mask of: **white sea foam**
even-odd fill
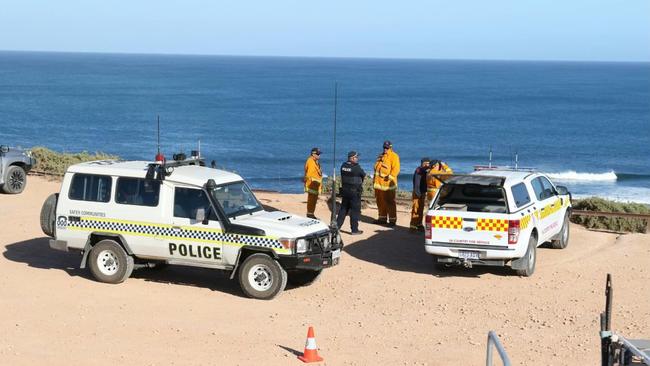
[[[548,176],[555,180],[562,181],[573,181],[596,182],[613,182],[617,180],[617,177],[614,171],[607,172],[603,173],[587,173],[572,171],[564,171],[566,172],[550,173],[549,172]]]

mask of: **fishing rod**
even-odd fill
[[[333,142],[333,160],[332,164],[333,170],[332,178],[331,195],[331,218],[330,227],[335,230],[338,230],[336,219],[336,143],[337,121],[337,110],[338,88],[338,84],[339,83],[335,82],[334,109],[334,114],[333,123],[334,127]]]

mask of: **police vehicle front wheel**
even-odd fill
[[[276,260],[265,254],[258,253],[250,256],[244,261],[239,271],[239,279],[240,285],[244,293],[249,297],[258,299],[269,300],[280,294],[286,286],[288,277],[286,272]]]
[[[322,272],[322,269],[317,271],[307,270],[300,270],[292,271],[288,272],[288,282],[295,286],[303,286],[310,285],[314,283],[319,279]]]
[[[101,282],[116,284],[125,281],[131,274],[134,268],[134,259],[126,253],[120,244],[113,240],[107,239],[99,242],[90,250],[88,261],[90,270],[95,279]]]

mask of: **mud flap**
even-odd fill
[[[525,256],[514,260],[512,260],[510,265],[513,270],[523,270],[527,268],[527,255],[523,255]]]

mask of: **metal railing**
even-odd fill
[[[489,331],[488,335],[487,346],[486,362],[486,366],[493,366],[493,349],[496,348],[503,365],[506,366],[511,366],[511,363],[507,354],[498,336],[494,331]]]

